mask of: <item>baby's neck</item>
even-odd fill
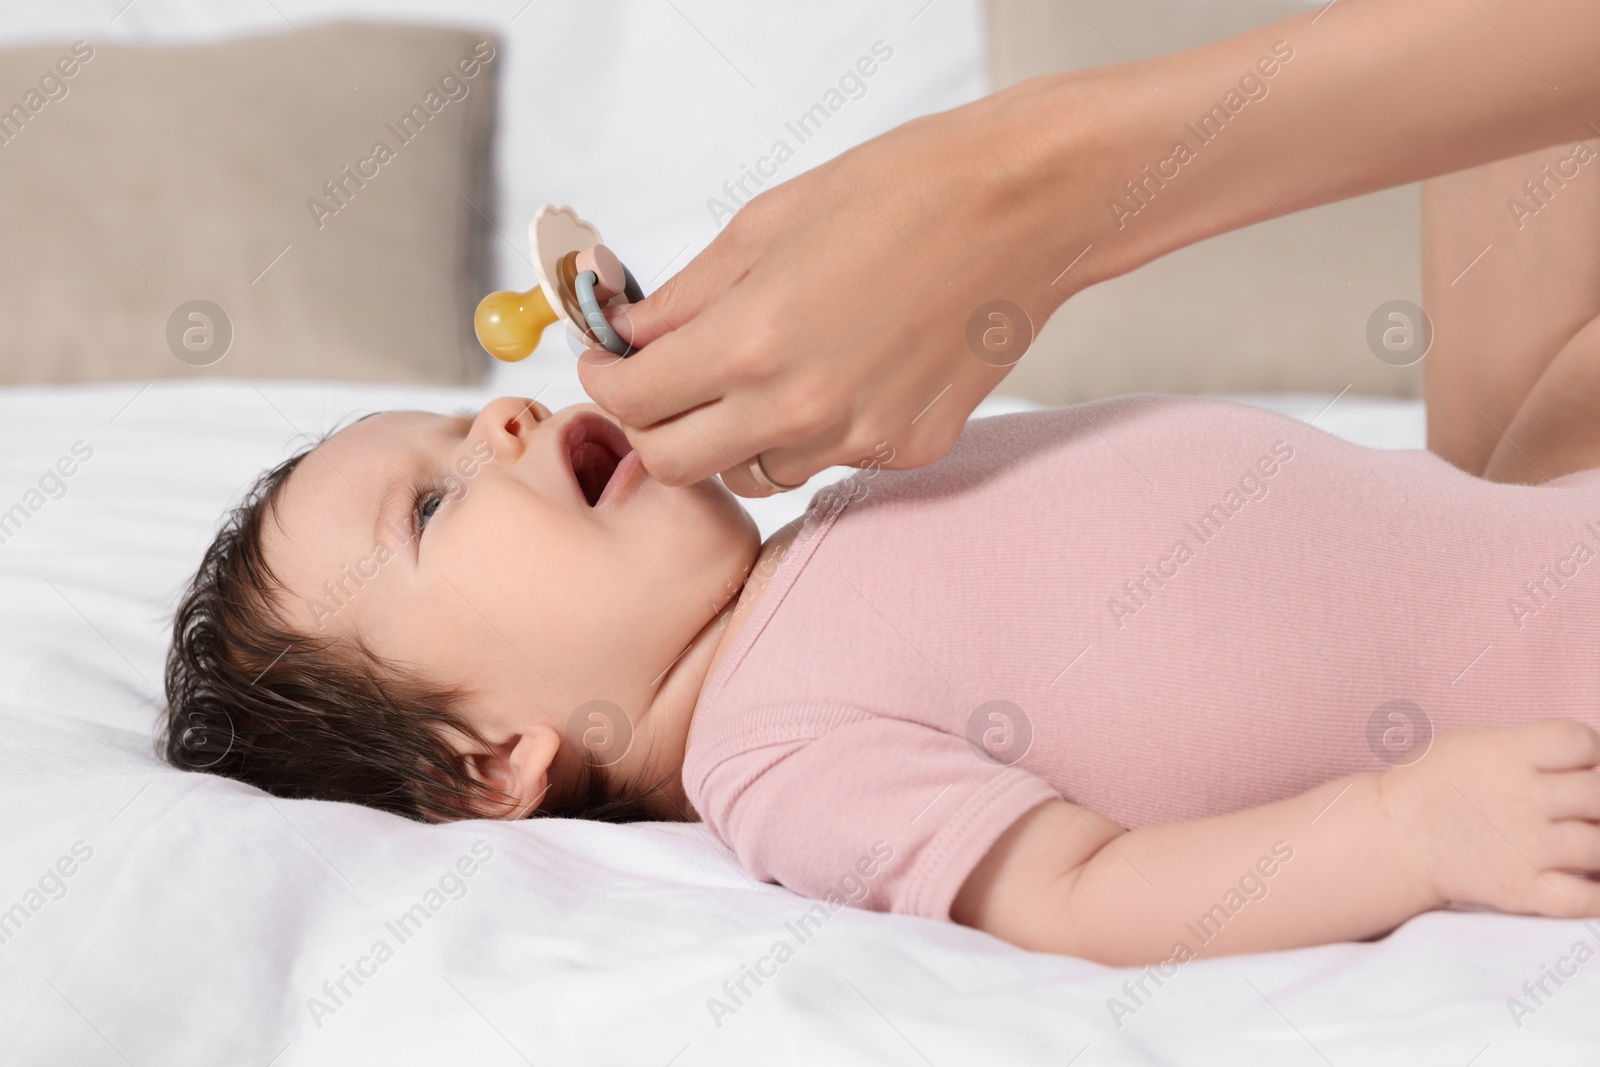
[[[688,800],[682,781],[682,769],[693,712],[703,691],[752,613],[756,602],[774,574],[803,523],[803,517],[782,528],[764,543],[738,591],[666,670],[660,684],[636,724],[632,751],[643,753],[638,764],[625,758],[615,768],[623,780],[664,781],[661,789],[645,798],[646,807],[656,819],[697,821],[700,817]]]

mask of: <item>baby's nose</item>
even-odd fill
[[[496,399],[483,407],[473,425],[472,434],[481,437],[497,448],[514,443],[519,446],[523,444],[527,435],[541,422],[551,417],[550,410],[535,399],[509,396]]]
[[[542,422],[552,417],[552,413],[549,408],[535,399],[521,398],[515,398],[522,401],[522,405],[519,411],[519,417],[526,417],[534,423]]]

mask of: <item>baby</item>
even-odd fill
[[[462,417],[396,410],[361,419],[265,474],[212,543],[178,613],[167,674],[166,758],[289,796],[360,802],[421,820],[546,817],[703,820],[754,875],[829,902],[962,922],[1024,946],[1126,965],[1371,937],[1448,902],[1556,916],[1600,915],[1600,774],[1600,561],[1600,471],[1570,472],[1544,487],[1477,479],[1426,451],[1371,451],[1263,409],[1214,400],[1141,395],[1067,409],[975,420],[944,459],[918,471],[865,470],[814,497],[806,515],[767,540],[717,481],[671,489],[651,479],[620,428],[592,405],[552,412],[532,400],[506,396]]]

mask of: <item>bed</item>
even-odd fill
[[[1170,975],[1030,953],[957,925],[841,909],[802,944],[789,927],[812,902],[749,878],[700,824],[468,823],[429,827],[356,806],[275,799],[237,783],[166,767],[152,751],[171,612],[220,515],[256,474],[329,427],[369,410],[402,407],[449,411],[510,392],[558,407],[582,399],[567,346],[552,333],[534,357],[471,387],[212,378],[0,386],[0,709],[0,1064],[291,1067],[363,1064],[565,1064],[688,1067],[699,1064],[1272,1064],[1593,1064],[1600,1024],[1595,1008],[1600,925],[1451,910],[1422,915],[1379,941],[1193,963]],[[75,5],[18,5],[0,21],[0,39],[182,39],[303,24],[327,14],[477,20],[504,32],[512,58],[501,169],[508,218],[525,219],[543,199],[581,204],[653,288],[715,233],[705,196],[768,144],[780,116],[815,99],[847,59],[880,36],[895,43],[902,80],[881,82],[837,119],[808,165],[908,118],[982,93],[982,5],[972,0],[761,10],[759,18],[719,3],[616,3],[605,21],[580,8],[471,0],[282,0],[272,4],[116,2],[90,19]],[[1422,414],[1407,381],[1382,398],[1332,386],[1243,396],[1375,448],[1422,447]],[[591,124],[538,125],[538,89],[603,55],[643,80]],[[1152,302],[1146,290],[1106,288],[1059,328],[1101,346],[1138,330]],[[641,184],[595,148],[629,133],[683,139],[680,157]],[[1287,299],[1276,304],[1251,290],[1253,305],[1228,319],[1259,324],[1286,307],[1301,331],[1360,339],[1360,317],[1325,330]],[[1216,368],[1239,338],[1178,311],[1170,318]],[[803,490],[751,505],[764,534],[792,518],[831,470]],[[1312,294],[1326,265],[1290,237],[1271,271],[1300,270]],[[1273,325],[1259,366],[1286,367],[1301,335]],[[495,240],[504,282],[523,281],[519,242]],[[1118,46],[1080,27],[1082,48],[1113,62]],[[1202,293],[1205,260],[1165,291]],[[635,116],[634,100],[678,116],[676,128]],[[1288,381],[1255,372],[1213,393]],[[1026,408],[1033,400],[995,398],[979,414]],[[1071,386],[1075,400],[1109,384],[1089,374]],[[793,950],[776,970],[762,963],[781,939]],[[733,66],[754,70],[762,87],[744,93]],[[1086,4],[1074,17],[1099,26],[1102,3]],[[1192,13],[1194,0],[1149,0]],[[1107,368],[1129,353],[1094,351]],[[643,146],[659,163],[665,141]]]
[[[699,824],[598,825],[565,820],[425,826],[352,805],[274,799],[237,783],[163,766],[151,746],[170,608],[221,512],[253,475],[325,428],[366,410],[399,406],[447,411],[501,394],[536,395],[554,407],[583,399],[564,349],[500,371],[481,389],[290,382],[125,383],[0,389],[0,506],[28,511],[0,545],[0,799],[0,1061],[9,1064],[422,1064],[1001,1063],[1016,1064],[1592,1064],[1600,1036],[1587,962],[1600,942],[1600,925],[1448,910],[1420,916],[1380,941],[1192,963],[1171,976],[1031,953],[956,925],[842,909],[802,944],[787,927],[810,903],[778,886],[754,883]],[[1282,394],[1250,398],[1372,447],[1420,447],[1422,417],[1416,401]],[[765,533],[784,523],[834,471],[756,508]],[[744,976],[783,939],[795,951],[760,987]],[[979,415],[1027,406],[1023,401],[989,401]]]

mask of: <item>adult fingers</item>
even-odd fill
[[[825,438],[814,439],[801,446],[786,448],[768,448],[733,467],[719,472],[723,484],[736,495],[749,499],[758,499],[799,488],[816,473],[842,463],[854,463],[860,456],[847,460],[817,460],[818,456],[840,454],[838,448],[829,449],[838,435],[830,435]]]
[[[841,441],[842,429],[803,421],[777,441],[773,440],[774,427],[764,420],[751,423],[747,413],[767,407],[758,395],[741,395],[737,405],[724,398],[641,430],[631,429],[627,433],[647,470],[661,483],[681,487],[722,472],[733,472],[724,484],[743,497],[769,495],[748,477],[748,463],[761,453],[765,469],[770,478],[784,484],[798,484],[826,467],[860,457],[842,457]]]
[[[770,495],[748,477],[747,461],[760,454],[766,474],[775,482],[796,485],[827,467],[868,461],[881,468],[898,469],[926,465],[945,453],[959,435],[967,416],[993,385],[994,370],[970,367],[940,387],[937,382],[915,383],[915,391],[903,397],[880,397],[880,403],[860,410],[850,397],[782,375],[735,380],[726,395],[694,408],[684,405],[674,415],[644,428],[629,428],[630,439],[651,475],[665,484],[684,486],[718,473],[733,472],[723,481],[740,496]]]
[[[726,488],[738,496],[748,499],[758,499],[777,494],[785,490],[778,487],[770,487],[760,478],[756,469],[758,457],[753,457],[743,463],[720,472],[720,478]]]
[[[681,327],[698,315],[713,298],[745,275],[754,261],[754,249],[758,243],[748,226],[731,223],[683,268],[640,302],[605,309],[606,317],[622,339],[637,348],[643,349],[662,336]]]
[[[766,302],[751,294],[752,280],[748,275],[722,291],[689,322],[663,335],[625,359],[599,350],[588,350],[580,357],[579,378],[589,396],[626,426],[643,429],[724,397],[733,383],[750,381],[755,371],[748,355],[776,345],[771,316],[758,311],[753,319],[751,309],[765,309]],[[702,477],[721,469],[720,465],[706,472]]]

